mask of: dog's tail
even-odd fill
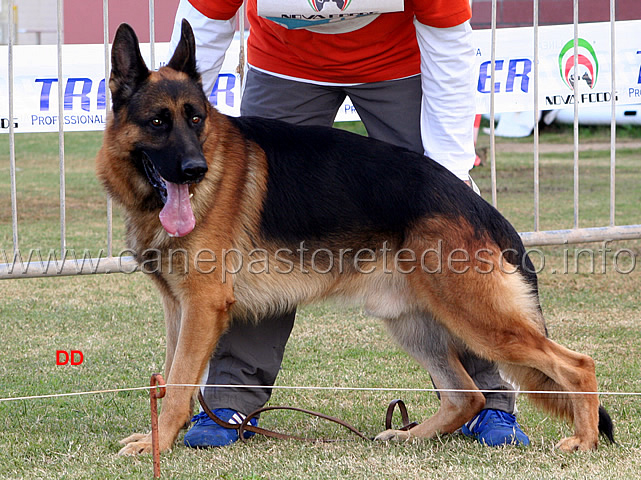
[[[561,386],[547,375],[536,369],[530,367],[510,365],[503,368],[503,373],[520,386],[522,391],[537,392],[560,392],[558,393],[529,393],[527,394],[531,401],[543,409],[557,416],[565,419],[571,422],[574,420],[573,415],[573,403],[569,394],[564,392]],[[601,404],[599,407],[599,421],[598,425],[599,433],[605,437],[611,444],[615,444],[613,423],[611,418],[606,409]]]
[[[612,420],[609,414],[605,408],[601,404],[599,407],[599,422],[598,426],[599,430],[599,433],[606,437],[608,441],[612,444],[616,444],[614,437],[614,429]]]

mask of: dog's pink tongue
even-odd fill
[[[159,218],[163,227],[170,236],[179,237],[185,236],[191,232],[195,226],[195,218],[191,207],[189,189],[187,184],[176,184],[166,181],[167,196],[167,200],[164,207],[160,213]]]

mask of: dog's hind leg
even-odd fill
[[[461,343],[449,334],[445,328],[436,322],[428,314],[416,314],[386,321],[389,329],[398,342],[431,374],[434,384],[440,391],[440,408],[432,417],[408,431],[388,430],[378,435],[376,440],[406,440],[410,438],[431,438],[438,434],[452,433],[476,415],[484,407],[485,399],[463,367],[459,358]],[[465,390],[462,392],[456,392],[451,390]]]
[[[594,362],[590,357],[574,352],[547,339],[535,293],[516,268],[512,274],[503,273],[497,269],[491,273],[479,274],[472,273],[455,275],[448,272],[438,277],[416,276],[413,285],[435,314],[436,318],[472,351],[482,357],[499,364],[524,390],[537,391],[559,390],[559,394],[545,395],[535,395],[532,400],[554,414],[570,419],[574,422],[575,432],[573,436],[561,441],[557,446],[563,450],[589,450],[597,447],[599,428],[599,402],[596,393],[597,385]],[[439,291],[466,292],[465,296],[434,294]]]
[[[588,356],[574,352],[548,339],[530,338],[525,333],[520,352],[516,359],[513,352],[497,350],[496,360],[502,363],[504,371],[515,379],[524,391],[551,391],[560,393],[534,394],[527,395],[534,403],[555,414],[574,422],[575,434],[562,440],[556,446],[565,451],[596,449],[600,427],[599,416],[599,400],[596,394],[597,386],[594,361]],[[506,359],[512,360],[510,364],[503,363]]]

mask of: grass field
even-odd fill
[[[571,433],[568,426],[534,409],[525,397],[519,398],[520,422],[532,441],[531,448],[486,448],[456,434],[418,443],[384,445],[351,439],[347,431],[293,414],[265,414],[261,426],[304,435],[345,439],[333,444],[307,443],[260,438],[221,450],[194,451],[181,446],[162,456],[162,478],[282,479],[533,478],[637,478],[641,469],[641,396],[613,395],[601,397],[614,419],[618,446],[603,445],[596,453],[563,454],[553,449],[556,440]],[[0,281],[0,334],[3,358],[0,362],[0,398],[145,386],[151,373],[162,370],[164,351],[162,308],[152,284],[141,274],[114,274],[89,277]],[[601,253],[602,245],[549,247],[532,254],[541,270],[540,285],[543,307],[552,339],[596,358],[600,390],[611,392],[641,392],[641,241],[608,243],[609,252]],[[147,392],[135,391],[46,399],[0,402],[0,479],[41,478],[151,478],[151,457],[118,458],[118,439],[149,428],[149,406]],[[392,343],[381,324],[357,309],[343,310],[328,304],[300,309],[278,381],[279,385],[412,388],[431,388],[429,376]],[[57,135],[18,135],[16,140],[20,250],[60,248]],[[93,159],[100,143],[100,133],[66,134],[67,196],[67,247],[96,253],[106,246],[105,199],[93,173]],[[387,402],[402,396],[413,420],[424,419],[438,408],[437,398],[429,393],[347,391],[275,390],[271,403],[300,406],[340,417],[372,436],[381,431]],[[532,231],[532,155],[526,139],[515,142],[497,141],[498,203],[501,210],[520,231]],[[548,229],[572,227],[572,154],[561,150],[541,155],[541,228]],[[622,129],[617,158],[617,223],[641,225],[641,154],[639,129]],[[581,228],[608,224],[609,151],[605,148],[581,153]],[[7,136],[0,136],[0,252],[12,250]],[[55,351],[81,349],[85,360],[80,366],[55,366]],[[573,143],[567,128],[542,134],[541,143],[563,145]],[[587,142],[609,142],[609,133],[600,129],[583,129],[580,137]],[[485,197],[489,198],[489,167],[480,167],[473,174]],[[114,251],[124,248],[121,216],[115,211]],[[478,144],[488,144],[483,135]]]

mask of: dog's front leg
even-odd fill
[[[234,298],[230,295],[213,302],[210,298],[192,298],[182,307],[181,325],[174,357],[167,381],[168,385],[177,384],[197,384],[212,353],[220,337],[228,326],[228,310]],[[159,447],[162,452],[171,448],[180,430],[190,416],[190,401],[196,387],[167,387],[159,420]],[[152,452],[151,435],[134,434],[120,442],[126,445],[120,450],[119,455],[133,455]]]
[[[164,371],[167,377],[171,374],[171,370],[177,347],[181,326],[181,311],[180,304],[172,297],[163,297],[163,304],[165,316],[166,336],[166,351]]]
[[[181,321],[181,306],[179,301],[174,294],[166,280],[160,276],[150,276],[161,295],[165,320],[166,344],[166,350],[164,370],[165,378],[168,378],[171,371],[171,367],[175,353],[179,336]]]
[[[179,302],[169,290],[161,288],[163,307],[165,316],[166,346],[164,373],[165,378],[169,378],[171,372],[171,368],[176,351],[180,331],[181,319],[181,307]],[[190,406],[189,411],[192,412],[196,400],[193,396],[190,402]],[[182,428],[188,428],[190,424],[189,420]]]

